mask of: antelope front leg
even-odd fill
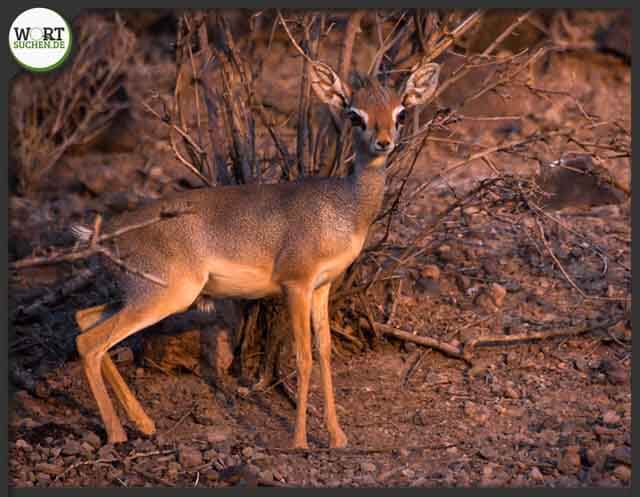
[[[287,300],[291,318],[296,356],[297,374],[297,414],[293,444],[293,448],[308,448],[306,429],[306,417],[309,383],[312,364],[310,323],[311,289],[290,286],[287,290]]]
[[[320,359],[320,367],[322,384],[325,400],[325,419],[330,438],[330,447],[335,448],[345,447],[348,439],[340,427],[336,413],[330,360],[331,352],[331,335],[329,323],[328,302],[330,283],[315,290],[312,299],[312,321]]]

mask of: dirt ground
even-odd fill
[[[425,250],[399,278],[368,294],[374,315],[387,326],[459,346],[477,338],[565,331],[558,338],[478,345],[473,351],[472,366],[435,350],[377,334],[352,311],[355,298],[333,309],[332,323],[353,340],[334,335],[333,373],[338,415],[350,442],[346,449],[328,450],[317,361],[313,368],[308,419],[310,451],[290,450],[296,407],[280,387],[296,384],[290,377],[264,392],[254,392],[233,378],[231,395],[224,395],[196,371],[163,369],[143,360],[141,341],[155,332],[152,328],[120,345],[113,354],[123,376],[156,424],[157,434],[146,438],[127,422],[128,443],[109,445],[74,346],[73,311],[113,299],[112,288],[100,273],[92,277],[92,285],[63,290],[64,282],[88,269],[83,263],[42,267],[16,272],[10,281],[9,308],[11,319],[10,380],[13,391],[9,430],[9,478],[11,487],[199,486],[424,487],[478,486],[629,487],[631,480],[631,323],[630,198],[603,185],[554,170],[548,165],[564,156],[598,162],[620,186],[629,184],[631,157],[608,153],[630,136],[630,64],[617,50],[569,49],[550,53],[532,75],[537,93],[518,86],[471,101],[458,111],[465,116],[437,134],[420,156],[406,189],[412,199],[393,223],[388,243],[402,247],[434,223],[439,214],[492,174],[483,161],[476,161],[423,191],[420,187],[444,169],[475,152],[474,146],[489,147],[558,126],[578,130],[577,141],[550,139],[531,145],[523,154],[494,154],[492,164],[508,176],[534,178],[557,197],[544,208],[547,246],[539,236],[540,220],[511,197],[524,184],[512,179],[498,181],[486,194],[452,212],[424,241]],[[125,85],[132,106],[99,140],[62,156],[39,195],[10,194],[10,260],[40,253],[51,244],[71,244],[68,226],[98,213],[110,214],[130,208],[140,201],[197,184],[176,162],[166,140],[166,132],[139,105],[151,89],[170,94],[175,77],[170,45],[175,38],[169,19],[154,16],[146,25],[142,18],[128,20],[136,28],[137,44]],[[290,45],[279,39],[258,51],[264,62],[261,96],[282,119],[281,132],[295,142],[295,120],[286,118],[295,108],[301,62],[276,63],[292,56]],[[568,19],[592,40],[619,22],[619,13],[574,12]],[[453,106],[480,86],[480,76],[463,79],[435,102],[440,109]],[[364,41],[353,60],[363,65],[373,51]],[[443,61],[445,78],[454,71],[455,55]],[[267,164],[274,148],[261,130]],[[326,59],[334,63],[337,43],[327,45]],[[523,116],[517,119],[483,120],[482,116]],[[293,358],[288,354],[283,367],[293,372]],[[541,31],[529,26],[522,36]],[[376,268],[376,253],[366,263]]]

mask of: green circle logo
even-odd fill
[[[71,51],[72,37],[71,30],[65,19],[55,11],[47,8],[32,8],[21,13],[12,23],[9,33],[9,45],[12,55],[21,66],[31,71],[40,72],[53,70],[64,62]]]

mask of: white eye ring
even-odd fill
[[[368,114],[365,112],[361,110],[354,107],[349,107],[348,111],[348,115],[351,117],[352,115],[352,122],[354,121],[353,117],[359,117],[363,123],[363,127],[366,128],[368,125]]]
[[[393,120],[396,124],[396,126],[401,123],[398,122],[398,118],[401,114],[405,112],[405,107],[401,105],[400,105],[393,110],[392,114]]]

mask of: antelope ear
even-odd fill
[[[350,94],[351,94],[349,86],[341,81],[338,75],[326,64],[319,62],[312,62],[310,71],[311,79],[311,86],[321,101],[330,106],[342,110],[349,108]]]
[[[419,64],[412,68],[412,72],[406,83],[402,94],[401,101],[405,108],[423,104],[429,100],[433,96],[438,85],[440,66],[436,63]]]

